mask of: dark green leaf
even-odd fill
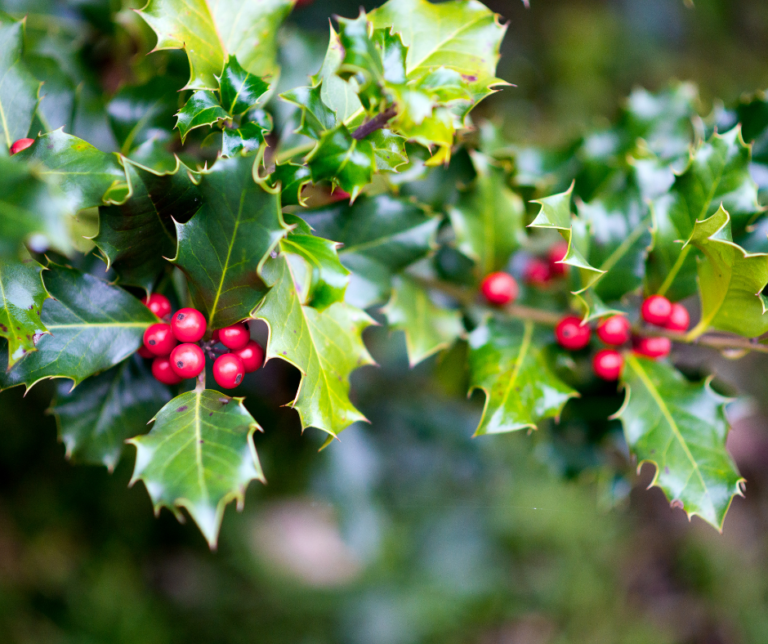
[[[5,337],[8,343],[8,368],[13,367],[16,362],[27,354],[36,350],[35,345],[41,336],[49,332],[40,318],[44,301],[49,298],[41,277],[42,266],[32,260],[25,262],[0,260],[0,295],[2,299],[0,306],[0,336]]]
[[[220,121],[228,119],[229,115],[221,106],[212,92],[201,90],[194,93],[178,113],[176,126],[179,132],[183,143],[188,133],[193,129],[204,126],[212,126]]]
[[[310,154],[306,160],[310,170],[312,179],[315,183],[325,180],[330,181],[351,195],[351,201],[355,200],[363,188],[371,182],[376,168],[373,145],[370,141],[354,139],[345,125],[341,125],[323,134],[314,150]]]
[[[269,84],[260,77],[252,74],[241,67],[235,56],[230,55],[222,73],[220,81],[221,103],[225,110],[233,115],[242,114],[257,104],[262,97],[269,89]]]
[[[301,123],[297,133],[319,140],[323,133],[335,127],[337,123],[336,113],[326,105],[321,97],[322,88],[319,84],[313,87],[301,87],[281,94],[282,99],[297,106],[301,109]]]
[[[272,130],[272,121],[267,113],[260,111],[250,114],[255,120],[244,122],[238,127],[234,129],[227,128],[223,129],[222,156],[234,156],[238,154],[248,154],[257,151],[265,141],[265,134]]]
[[[270,180],[273,186],[281,185],[281,201],[283,206],[303,204],[301,193],[304,187],[311,182],[310,171],[306,166],[287,163],[285,164],[278,164],[273,172],[270,176]]]

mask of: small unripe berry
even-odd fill
[[[597,352],[593,359],[593,369],[597,377],[609,381],[615,381],[620,377],[624,362],[622,354],[615,350],[611,349],[604,349]]]
[[[671,350],[671,342],[668,338],[662,337],[646,337],[636,340],[633,350],[635,354],[655,359],[667,356]]]
[[[230,353],[219,356],[214,363],[213,370],[214,378],[220,387],[227,389],[231,389],[239,385],[242,381],[245,374],[245,369],[242,360],[235,354]]]
[[[158,317],[162,319],[170,315],[172,311],[172,307],[168,298],[161,294],[157,293],[153,293],[147,298],[145,297],[142,301],[150,310],[153,313]]]
[[[193,308],[183,308],[176,312],[173,317],[171,324],[175,335],[179,341],[192,343],[197,342],[204,336],[207,326],[204,316],[197,310]]]
[[[686,308],[678,303],[673,303],[670,317],[665,327],[670,330],[679,332],[683,332],[688,330],[690,323],[690,317]]]
[[[668,299],[660,295],[654,295],[645,299],[642,305],[641,314],[644,321],[657,326],[665,326],[670,318],[672,310],[672,305]]]
[[[19,152],[30,147],[34,143],[34,139],[30,138],[23,138],[16,141],[11,145],[10,150],[10,155],[14,155]]]
[[[573,316],[569,316],[562,319],[558,324],[555,330],[557,342],[563,347],[569,350],[579,350],[587,346],[590,340],[591,331],[588,325],[582,325],[580,318]]]
[[[524,281],[528,284],[536,286],[543,286],[550,282],[551,278],[550,268],[548,263],[538,258],[533,258],[527,262],[524,272]]]
[[[146,359],[154,359],[156,356],[153,354],[142,344],[142,345],[137,351],[138,355],[143,358]]]
[[[519,289],[516,281],[510,274],[503,272],[496,272],[486,276],[483,281],[480,288],[481,292],[487,301],[494,305],[502,306],[514,302],[518,295]]]
[[[603,321],[597,328],[597,334],[600,340],[606,344],[614,346],[622,345],[630,339],[630,331],[631,325],[629,321],[626,317],[619,315],[614,315]]]
[[[178,376],[185,379],[194,378],[201,373],[205,366],[205,357],[203,351],[198,345],[189,343],[183,343],[172,350],[170,357],[171,367]]]
[[[162,383],[169,385],[174,385],[179,383],[183,380],[172,370],[170,359],[167,357],[156,357],[152,364],[152,373],[155,378]]]
[[[569,246],[567,242],[562,241],[555,244],[549,249],[548,256],[548,261],[550,273],[553,276],[562,276],[567,274],[569,266],[560,262],[567,256]]]
[[[177,340],[169,324],[156,323],[148,327],[144,334],[144,345],[150,353],[156,356],[168,356],[176,345]]]
[[[243,362],[245,373],[250,373],[259,369],[262,365],[264,357],[264,351],[260,345],[251,339],[246,346],[238,350],[232,351],[232,355],[237,355]]]
[[[232,350],[238,350],[244,348],[250,340],[250,333],[246,325],[242,322],[219,330],[219,340],[223,345]]]

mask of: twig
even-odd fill
[[[391,106],[368,121],[365,122],[356,129],[352,134],[352,138],[356,140],[361,140],[370,134],[384,127],[388,121],[392,119],[397,113],[396,108]]]

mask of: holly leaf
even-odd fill
[[[70,76],[54,58],[33,54],[26,54],[23,61],[36,80],[41,82],[39,93],[40,98],[35,115],[39,120],[44,131],[51,131],[61,127],[72,131],[74,127],[75,110],[78,90],[76,84]],[[34,120],[27,132],[34,132]],[[13,100],[18,100],[18,94]]]
[[[301,111],[301,121],[296,133],[318,140],[322,137],[323,133],[336,127],[338,122],[335,112],[324,103],[322,96],[322,86],[318,84],[312,87],[301,87],[281,94],[280,98],[299,107]]]
[[[682,507],[689,516],[698,515],[720,531],[733,496],[740,493],[739,484],[743,481],[725,447],[726,438],[729,429],[724,409],[727,400],[713,391],[708,382],[690,383],[671,365],[628,354],[622,380],[626,393],[625,402],[617,416],[622,422],[628,446],[640,464],[651,461],[657,468],[652,484],[661,488],[673,505]]]
[[[226,127],[223,131],[222,155],[231,157],[240,154],[246,155],[257,151],[265,142],[265,134],[271,131],[273,126],[271,116],[262,110],[254,110],[245,116],[252,120],[244,120],[239,127],[231,129]]]
[[[48,378],[68,378],[76,385],[89,376],[112,367],[134,353],[141,345],[144,331],[158,320],[141,301],[119,288],[73,268],[50,264],[44,274],[44,284],[51,297],[43,305],[41,320],[51,334],[41,336],[36,345],[37,351],[30,353],[8,371],[4,359],[0,356],[0,389],[23,384],[28,389],[41,380]]]
[[[83,209],[114,203],[122,203],[127,198],[129,190],[124,170],[116,154],[105,153],[79,138],[65,133],[62,128],[51,132],[40,135],[30,147],[14,155],[13,160],[19,163],[24,162],[38,166],[36,173],[40,177],[48,178],[57,184],[67,200],[70,210],[74,212]]]
[[[327,180],[338,186],[350,195],[353,202],[363,189],[372,180],[376,167],[373,146],[371,141],[354,139],[344,124],[322,134],[317,145],[306,159],[313,182]]]
[[[394,133],[388,129],[380,129],[367,136],[366,140],[371,142],[375,158],[376,170],[381,171],[395,172],[402,166],[408,163],[408,158],[405,147],[405,138]]]
[[[748,223],[762,210],[757,201],[757,187],[749,173],[750,150],[741,137],[741,130],[737,127],[722,135],[716,133],[691,154],[687,168],[677,176],[669,194],[654,202],[655,216],[654,246],[649,269],[649,290],[669,295],[674,299],[681,299],[693,293],[696,287],[694,280],[696,265],[689,253],[693,246],[683,244],[692,234],[696,223],[714,214],[722,206],[730,213],[733,232],[737,235],[744,231]]]
[[[211,169],[196,175],[201,206],[195,215],[186,223],[176,223],[178,246],[176,257],[172,260],[187,276],[192,297],[196,307],[207,316],[209,328],[214,329],[225,327],[247,318],[264,296],[266,287],[260,276],[264,262],[287,231],[280,209],[279,193],[268,191],[254,181],[252,171],[254,162],[252,158],[236,157],[231,159],[219,159]]]
[[[558,417],[567,401],[578,394],[555,376],[549,366],[539,340],[535,336],[534,322],[504,322],[492,320],[473,331],[469,337],[470,392],[480,388],[485,394],[485,402],[481,419],[474,436],[535,428],[542,419]]]
[[[2,12],[0,16],[0,79],[0,112],[2,116],[1,123],[5,143],[8,148],[17,140],[27,136],[38,104],[38,95],[41,83],[33,77],[22,60],[25,20],[15,20]]]
[[[768,332],[768,302],[762,292],[768,282],[768,255],[763,253],[751,254],[733,242],[729,215],[722,206],[714,215],[703,221],[697,221],[688,243],[702,251],[705,259],[699,262],[698,273],[702,312],[700,321],[690,333],[690,337],[696,337],[711,328],[734,333],[750,338],[757,337]]]
[[[157,514],[165,506],[180,518],[180,508],[185,508],[198,526],[212,549],[216,548],[218,536],[226,505],[234,499],[242,510],[247,483],[255,479],[266,483],[251,436],[259,426],[242,404],[242,398],[231,398],[213,390],[191,391],[177,396],[162,408],[153,419],[154,425],[149,433],[126,441],[137,447],[136,462],[130,485],[139,480],[144,482]]]
[[[50,297],[41,278],[42,266],[32,260],[24,262],[0,260],[0,295],[2,299],[0,306],[0,336],[6,338],[8,345],[8,368],[13,367],[15,363],[29,353],[36,351],[36,343],[43,334],[49,333],[41,318],[43,303]]]
[[[300,165],[289,163],[284,164],[277,164],[275,169],[269,177],[270,182],[273,187],[281,186],[281,202],[283,206],[294,205],[304,205],[301,195],[303,188],[311,182],[310,170],[304,165]]]
[[[222,73],[220,80],[221,103],[225,110],[233,115],[241,114],[258,104],[261,99],[271,86],[260,77],[250,73],[241,67],[235,56],[230,55]]]
[[[67,458],[77,463],[100,464],[112,471],[119,461],[126,440],[146,432],[148,423],[159,408],[170,400],[171,396],[167,388],[156,380],[143,360],[137,354],[105,372],[87,379],[73,390],[69,382],[59,383],[54,404],[51,411],[56,417],[61,441],[65,444]]]
[[[266,262],[264,269],[265,279],[271,288],[253,317],[263,320],[269,325],[269,338],[266,350],[266,359],[279,358],[291,363],[301,371],[302,379],[295,399],[289,404],[299,412],[302,428],[315,427],[334,437],[351,424],[366,419],[349,400],[349,376],[354,369],[373,362],[362,341],[362,331],[374,322],[361,310],[344,303],[337,302],[321,312],[311,306],[303,306],[288,262],[284,256]]]
[[[276,57],[278,28],[290,12],[296,0],[224,0],[213,4],[200,0],[149,0],[146,6],[138,12],[154,31],[158,39],[154,51],[166,49],[184,49],[189,61],[190,79],[184,89],[198,89],[219,90],[217,78],[221,76],[225,63],[230,55],[235,56],[246,71],[258,76],[275,75],[278,71]]]
[[[452,345],[464,332],[460,311],[439,306],[433,302],[428,291],[413,280],[405,276],[396,276],[393,280],[392,297],[382,312],[386,315],[389,325],[394,329],[404,331],[409,364],[413,367],[435,353]]]
[[[341,262],[352,272],[345,299],[356,306],[363,308],[385,301],[389,296],[392,276],[424,257],[433,249],[436,232],[440,222],[439,218],[429,216],[418,206],[406,199],[399,199],[387,194],[383,194],[373,197],[363,197],[354,204],[342,203],[302,214],[305,219],[317,235],[343,244],[338,251]]]
[[[193,129],[205,126],[211,126],[221,121],[229,118],[229,114],[221,106],[212,92],[201,90],[195,92],[177,114],[177,125],[183,144],[188,133]]]
[[[338,243],[313,235],[310,226],[298,217],[291,215],[285,215],[286,224],[294,227],[288,235],[280,241],[280,249],[286,256],[291,265],[291,271],[293,275],[297,293],[302,299],[304,305],[311,306],[320,311],[337,302],[343,301],[345,291],[349,282],[349,271],[341,264],[337,251]]]
[[[522,199],[507,187],[503,171],[493,166],[490,159],[479,152],[474,152],[472,158],[477,175],[474,185],[461,195],[456,205],[449,209],[449,216],[456,235],[457,246],[459,250],[476,261],[482,276],[503,269],[513,253],[525,240],[524,228],[525,208]]]
[[[93,241],[106,258],[108,265],[116,271],[121,283],[140,287],[151,293],[158,276],[167,266],[166,258],[173,257],[176,251],[176,234],[174,219],[187,222],[201,206],[201,196],[187,169],[176,160],[176,167],[171,174],[157,173],[129,162],[124,164],[131,191],[129,199],[121,205],[102,207],[99,212],[99,232]]]
[[[339,41],[343,52],[343,56],[336,72],[343,80],[347,80],[354,75],[358,81],[358,96],[363,106],[369,111],[386,101],[383,93],[384,77],[384,69],[381,53],[374,43],[370,31],[370,24],[363,10],[358,17],[352,20],[338,17],[339,29]]]

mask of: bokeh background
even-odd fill
[[[382,327],[367,331],[366,339],[380,367],[363,369],[353,377],[354,401],[372,422],[347,429],[338,442],[319,454],[322,437],[311,429],[302,437],[296,413],[285,408],[299,380],[296,371],[276,361],[247,379],[248,407],[266,431],[254,439],[270,484],[249,486],[244,513],[227,510],[218,552],[211,553],[193,524],[181,525],[166,511],[155,519],[144,487],[128,488],[134,450],[129,450],[115,472],[67,464],[48,405],[53,391],[51,383],[0,393],[0,641],[24,644],[168,643],[359,644],[760,644],[768,641],[768,425],[764,416],[768,385],[765,367],[748,359],[734,362],[699,352],[677,356],[690,374],[713,367],[720,387],[748,394],[728,410],[735,427],[728,443],[747,481],[747,498],[734,501],[723,535],[669,507],[659,490],[648,490],[650,467],[636,475],[626,456],[619,429],[598,409],[592,424],[544,425],[537,433],[471,439],[483,402],[478,395],[466,400],[466,375],[460,368],[462,347],[409,371],[402,337]],[[729,105],[744,93],[768,87],[768,3],[763,0],[696,0],[695,8],[677,0],[532,0],[528,10],[517,0],[487,2],[510,22],[498,75],[516,85],[490,98],[481,108],[482,116],[498,121],[515,143],[560,146],[614,117],[632,88],[664,89],[673,79],[694,81],[700,89],[702,116],[720,100]],[[14,16],[28,14],[29,38],[54,34],[59,47],[78,41],[80,72],[109,94],[125,82],[125,67],[147,52],[135,20],[120,2],[4,0],[0,5]],[[316,68],[327,41],[328,15],[356,15],[360,1],[318,0],[296,12],[283,38],[283,82],[297,85]],[[105,149],[112,147],[109,130],[84,111],[74,132]],[[98,100],[85,84],[85,104]],[[117,11],[118,27],[108,26]]]

